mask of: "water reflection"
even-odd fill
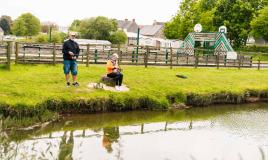
[[[113,143],[118,143],[118,140],[120,136],[118,135],[120,135],[119,132],[119,127],[110,127],[106,128],[103,128],[103,134],[102,143],[103,147],[107,150],[108,153],[111,153],[113,151],[112,146]]]
[[[153,159],[155,160],[170,159],[190,159],[204,160],[215,159],[240,160],[265,159],[268,154],[268,105],[264,104],[254,106],[230,106],[214,108],[201,108],[175,112],[143,112],[115,113],[92,115],[75,115],[71,117],[65,117],[62,121],[51,124],[42,129],[29,132],[0,132],[0,159],[58,159],[70,160],[74,159],[119,160]]]
[[[70,131],[70,135],[68,141],[67,138],[67,131],[65,131],[61,139],[60,145],[59,148],[59,154],[58,159],[63,160],[72,160],[72,155],[73,151],[74,143],[73,131]]]

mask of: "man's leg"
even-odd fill
[[[65,74],[66,81],[67,83],[71,81],[69,81],[70,77],[70,74]]]
[[[72,75],[73,81],[73,83],[77,82],[77,75]]]
[[[77,62],[76,61],[72,61],[71,66],[71,70],[73,81],[73,85],[75,86],[79,86],[78,82],[77,81]]]
[[[64,64],[63,68],[65,76],[67,86],[71,85],[70,84],[70,79],[69,81],[70,77],[69,73],[70,71],[70,64],[68,60],[64,60]]]

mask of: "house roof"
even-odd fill
[[[163,25],[144,25],[146,26],[142,26],[140,33],[143,35],[152,36],[156,35],[163,27]]]
[[[133,22],[132,21],[124,20],[118,20],[118,26],[121,28],[127,29],[131,26]]]
[[[138,27],[138,26],[135,21],[135,19],[134,19],[131,21],[126,19],[124,20],[119,20],[117,21],[119,29],[120,28],[125,29],[129,32],[136,32]]]

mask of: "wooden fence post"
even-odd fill
[[[250,62],[250,68],[252,68],[253,59],[251,55]]]
[[[157,49],[155,56],[155,64],[157,64],[158,54],[158,52],[161,52],[161,48],[159,51]]]
[[[224,67],[228,66],[227,65],[227,55],[225,55],[224,58]]]
[[[39,63],[41,60],[41,47],[39,47],[38,53]]]
[[[117,53],[119,57],[119,62],[123,61],[122,60],[122,58],[121,45],[119,43],[117,49],[118,49]]]
[[[98,51],[96,47],[95,49],[94,56],[94,63],[97,64],[98,55]]]
[[[166,57],[165,62],[167,65],[168,61],[168,50],[166,48]]]
[[[217,64],[217,69],[219,69],[219,52],[217,52],[216,59],[216,64],[217,62],[216,66]]]
[[[148,62],[148,56],[150,51],[149,46],[146,46],[146,52],[144,54],[144,60],[145,68],[147,68]]]
[[[87,51],[86,52],[87,56],[86,67],[89,67],[89,63],[90,49],[90,44],[87,44]]]
[[[208,65],[208,54],[206,54],[206,60],[205,63],[207,67]]]
[[[136,57],[136,66],[138,63],[139,51],[139,46],[137,46]]]
[[[10,41],[8,42],[7,43],[7,56],[6,54],[7,58],[7,69],[10,70],[11,68],[11,50],[12,42]]]
[[[54,41],[53,46],[53,65],[56,65],[56,46]]]
[[[178,66],[179,63],[179,51],[177,49],[176,56],[176,62]]]
[[[241,67],[241,56],[239,52],[238,57],[238,69],[242,68]]]
[[[19,57],[18,54],[19,56],[19,44],[17,41],[15,44],[15,64],[18,64],[19,59],[18,61]]]
[[[173,50],[171,46],[170,48],[170,69],[174,68],[173,67]]]
[[[258,63],[258,70],[260,70],[260,66],[261,62],[260,64],[261,61],[259,56]]]
[[[186,54],[186,63],[187,67],[189,63],[189,56],[187,52]]]
[[[26,54],[25,47],[23,47],[23,61],[24,65],[26,62],[25,57],[26,59]]]
[[[133,49],[132,54],[132,63],[134,63],[135,55],[135,51]]]
[[[195,69],[198,67],[198,63],[199,59],[198,52],[196,53],[194,53],[195,61],[195,65],[194,63]]]

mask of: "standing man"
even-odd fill
[[[64,62],[64,68],[63,66],[65,76],[66,78],[66,83],[69,88],[70,84],[70,80],[69,82],[70,77],[69,72],[71,71],[72,76],[73,80],[73,81],[72,85],[78,87],[79,85],[79,83],[77,81],[77,64],[76,59],[78,58],[80,50],[79,47],[78,43],[77,43],[74,41],[76,34],[72,32],[69,34],[69,38],[68,40],[64,42],[62,50]]]

